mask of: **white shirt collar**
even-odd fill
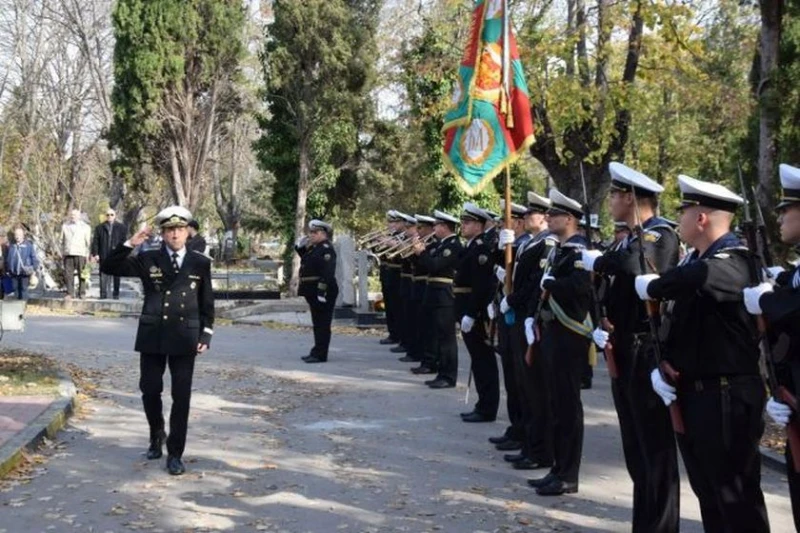
[[[178,253],[177,262],[179,267],[181,267],[187,251],[186,247],[182,248],[182,249],[177,251],[173,251],[171,248],[167,247],[168,255],[171,261],[173,253]]]

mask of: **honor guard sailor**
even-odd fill
[[[314,345],[309,354],[301,359],[307,363],[319,363],[327,361],[331,334],[331,326],[334,308],[338,294],[338,286],[335,275],[336,263],[336,253],[330,241],[333,231],[332,225],[316,219],[308,223],[309,234],[297,243],[295,249],[301,258],[299,295],[304,297],[309,305],[313,325]]]
[[[421,362],[424,354],[425,338],[425,333],[428,323],[433,319],[427,316],[423,303],[428,276],[428,272],[421,263],[417,255],[410,255],[409,259],[412,265],[412,269],[409,325],[411,332],[407,354],[400,358],[400,362]],[[433,235],[436,219],[425,215],[415,214],[414,217],[417,222],[417,233],[420,240],[427,241],[424,248],[428,251],[432,250],[437,244]]]
[[[101,263],[101,272],[112,276],[139,277],[144,288],[144,300],[134,349],[140,353],[140,386],[144,408],[150,430],[150,446],[147,452],[147,459],[159,459],[162,455],[162,447],[165,439],[168,453],[167,468],[170,474],[179,475],[185,471],[182,456],[185,448],[195,356],[208,349],[213,334],[214,302],[211,282],[210,259],[199,252],[187,251],[188,224],[192,219],[191,213],[183,207],[171,206],[156,215],[165,242],[160,249],[132,254],[134,248],[142,244],[150,235],[150,229],[145,227],[113,251]],[[166,436],[162,407],[163,374],[168,365],[171,378],[172,407],[169,420],[169,437]]]
[[[677,379],[665,378],[658,367],[651,372],[652,387],[667,406],[677,400],[685,431],[676,435],[691,486],[699,501],[705,531],[746,531],[750,533],[769,532],[767,513],[760,485],[761,460],[758,446],[763,432],[764,387],[759,371],[759,351],[754,321],[745,308],[742,291],[750,285],[749,251],[730,230],[731,221],[744,200],[723,186],[680,175],[678,179],[682,197],[679,220],[680,238],[695,249],[678,266],[661,274],[645,274],[636,277],[635,286],[640,298],[668,301],[664,317],[665,343],[664,357],[677,373]]]

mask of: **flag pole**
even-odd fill
[[[504,111],[506,122],[512,114],[510,98],[510,52],[508,0],[503,0],[502,10],[503,24],[503,87],[501,93],[501,109]],[[505,228],[511,229],[511,187],[510,164],[506,164],[505,169],[504,197],[505,201],[505,209],[504,216]],[[505,246],[505,269],[506,273],[504,281],[506,295],[511,294],[512,290],[512,271],[513,267],[512,250],[512,244],[508,242]]]

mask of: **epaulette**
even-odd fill
[[[330,248],[330,244],[328,242],[324,242],[322,246],[325,248]]]
[[[750,250],[745,246],[732,246],[730,247],[722,248],[715,253],[712,257],[720,259],[727,259],[732,255],[728,252],[747,252]]]
[[[198,250],[192,250],[192,252],[200,255],[210,260],[210,261],[214,261],[214,258],[209,255],[205,254],[205,253]]]
[[[584,243],[574,242],[569,242],[562,244],[562,248],[571,248],[573,249],[582,250],[586,248],[586,246]]]
[[[481,245],[483,244],[483,240],[479,238],[475,241],[476,243],[476,245]]]

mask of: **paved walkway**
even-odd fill
[[[24,429],[52,403],[56,399],[52,396],[0,396],[0,449],[9,440],[20,431]]]
[[[309,350],[310,332],[268,330],[257,327],[217,327],[212,351],[198,359],[187,452],[187,475],[177,479],[165,474],[163,461],[146,461],[147,430],[137,390],[138,359],[131,349],[137,321],[68,317],[30,318],[25,336],[8,334],[4,341],[8,346],[47,351],[59,359],[80,366],[97,386],[96,397],[83,404],[87,412],[76,418],[47,452],[47,460],[26,479],[2,486],[0,494],[0,532],[53,531],[153,531],[408,532],[630,531],[631,485],[624,468],[609,386],[604,370],[598,369],[594,389],[585,393],[586,431],[580,493],[558,498],[539,498],[524,483],[531,473],[511,470],[485,439],[502,432],[505,424],[463,424],[457,414],[464,409],[467,358],[462,350],[459,388],[432,392],[373,337],[335,337],[329,364],[305,365],[298,359]],[[766,469],[762,479],[774,532],[793,530],[785,477]],[[696,500],[684,480],[682,488],[682,532],[702,532]]]

